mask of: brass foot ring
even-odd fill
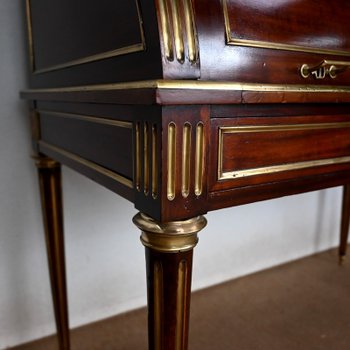
[[[206,226],[207,222],[203,216],[199,216],[194,218],[182,221],[175,221],[164,223],[160,223],[156,221],[144,214],[138,213],[133,219],[134,224],[142,231],[141,237],[140,238],[143,245],[156,251],[172,253],[187,251],[193,249],[198,242],[198,232]]]

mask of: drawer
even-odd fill
[[[346,0],[331,2],[324,0],[302,0],[298,1],[288,0],[265,1],[255,0],[244,1],[238,0],[224,0],[209,2],[198,6],[198,12],[207,11],[212,14],[212,29],[208,38],[207,21],[200,22],[199,26],[203,41],[211,41],[210,50],[206,51],[201,50],[203,80],[214,76],[219,79],[255,83],[293,84],[348,85],[350,80],[350,28],[348,21],[350,14],[350,2]],[[210,6],[209,12],[204,5]]]
[[[95,165],[119,175],[131,182],[133,178],[133,126],[132,122],[121,120],[114,120],[101,117],[43,110],[39,110],[40,120],[40,144],[53,149],[57,153],[61,153],[74,160],[81,163],[90,163],[92,168]]]
[[[211,144],[215,146],[211,155],[211,169],[217,169],[210,181],[210,191],[282,181],[291,179],[323,174],[349,168],[350,162],[350,116],[336,116],[325,116],[242,118],[212,119],[212,127]]]

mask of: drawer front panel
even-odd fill
[[[80,157],[114,172],[128,179],[133,180],[133,155],[132,132],[132,123],[128,122],[74,114],[43,111],[39,111],[40,117],[40,141],[71,153],[76,156]]]
[[[213,162],[217,167],[216,179],[212,178],[214,190],[290,179],[296,176],[306,176],[334,171],[334,167],[348,166],[350,162],[350,121],[348,117],[335,121],[328,117],[324,122],[315,123],[311,117],[298,118],[299,123],[293,123],[293,118],[279,118],[264,118],[264,123],[252,125],[247,117],[246,121],[235,118],[222,122],[218,120],[213,120],[212,137],[212,142],[218,145],[212,156]]]

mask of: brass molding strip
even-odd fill
[[[168,152],[167,167],[167,196],[168,200],[172,200],[175,198],[176,178],[176,136],[177,132],[175,123],[171,122],[168,126],[168,143],[167,148]]]
[[[325,54],[343,56],[350,56],[350,52],[341,50],[325,49],[320,48],[310,47],[299,45],[276,43],[264,41],[260,41],[245,39],[238,39],[232,37],[231,25],[228,10],[227,0],[222,0],[223,4],[223,9],[225,22],[226,38],[228,45],[240,46],[271,49],[291,51],[301,52],[308,53]]]
[[[109,119],[102,117],[96,117],[77,114],[63,112],[59,112],[47,110],[37,110],[40,115],[44,114],[45,115],[51,115],[56,117],[60,117],[69,119],[73,119],[100,124],[108,125],[118,127],[132,129],[133,124],[131,123],[133,122],[129,122],[118,120]]]
[[[163,326],[162,328],[163,320],[163,299],[164,301],[163,294],[163,268],[161,262],[157,261],[154,265],[153,269],[154,279],[154,290],[153,294],[154,298],[154,335],[155,345],[154,343],[155,350],[162,350],[163,338]]]
[[[203,161],[204,155],[204,126],[202,122],[201,122],[197,124],[196,131],[196,143],[195,164],[195,192],[196,196],[200,196],[202,193],[203,187],[203,183],[204,159]]]
[[[149,128],[149,124],[145,121],[143,124],[143,166],[144,164],[143,171],[144,178],[143,181],[143,190],[146,197],[149,193],[149,187],[150,167],[149,146],[149,132],[150,132]]]
[[[139,5],[138,0],[135,0],[137,11],[139,23],[141,42],[131,45],[89,56],[69,61],[64,63],[51,66],[46,68],[38,69],[35,68],[34,47],[32,24],[32,18],[30,4],[30,0],[26,0],[26,6],[27,24],[29,40],[30,58],[33,73],[36,74],[46,73],[49,72],[82,64],[88,63],[122,55],[144,51],[146,47],[145,39],[140,8]]]
[[[188,272],[187,262],[184,260],[180,262],[178,268],[177,294],[176,317],[176,323],[175,346],[175,350],[181,350],[185,348],[184,340],[185,322],[184,315],[186,309],[182,306],[185,305],[186,299],[186,284]]]
[[[183,31],[182,24],[179,12],[179,0],[171,0],[172,16],[173,27],[174,37],[176,56],[178,62],[183,63],[185,59],[185,52],[183,36],[182,37]]]
[[[164,45],[164,49],[166,58],[170,61],[174,61],[174,51],[172,38],[172,34],[170,28],[170,19],[169,14],[168,5],[166,0],[158,0],[159,6],[160,15],[160,19],[162,30],[163,39]]]
[[[188,56],[189,60],[191,63],[195,63],[198,59],[198,49],[197,36],[194,17],[194,13],[191,0],[183,0],[184,4],[184,8],[185,22],[187,39],[188,49]]]
[[[206,226],[207,222],[203,216],[199,216],[191,219],[180,221],[173,221],[164,223],[156,221],[150,217],[142,213],[139,213],[133,217],[133,223],[142,231],[141,238],[140,238],[143,245],[151,249],[162,252],[173,253],[192,250],[198,244],[198,232]]]
[[[350,93],[350,86],[337,86],[315,85],[287,84],[271,84],[245,83],[222,81],[182,80],[149,80],[147,81],[141,81],[121,83],[80,86],[56,88],[36,89],[31,89],[25,90],[21,93],[27,94],[40,93],[54,93],[89,92],[127,90],[140,89],[153,89],[166,90],[170,89],[175,90],[199,90],[204,91],[208,90],[217,91],[235,91],[258,92],[278,92],[315,93],[335,93],[339,92],[346,93]]]
[[[137,121],[139,122],[136,122],[135,133],[135,145],[136,151],[135,178],[135,182],[136,188],[140,193],[141,189],[141,170],[142,166],[141,145],[142,142],[141,137],[141,122]]]
[[[219,127],[218,161],[218,180],[229,180],[257,175],[274,173],[293,170],[297,170],[315,167],[346,163],[350,161],[350,157],[341,157],[307,161],[284,164],[248,169],[223,172],[223,157],[224,153],[223,138],[225,134],[246,133],[269,132],[294,131],[316,130],[329,129],[350,128],[350,122],[341,122],[339,123],[328,123],[306,124],[285,125],[269,126],[266,125],[258,126]]]
[[[192,128],[190,123],[186,122],[183,127],[182,144],[182,197],[187,198],[189,194],[190,190],[190,169],[191,161],[190,163],[191,149],[191,132]]]
[[[50,150],[83,165],[95,171],[116,181],[132,189],[133,187],[133,182],[127,178],[97,164],[87,160],[68,151],[64,150],[61,148],[50,144],[43,141],[39,141],[39,145],[46,148]]]
[[[152,195],[153,199],[156,199],[158,195],[158,152],[157,154],[158,146],[158,139],[157,126],[155,123],[152,127]]]

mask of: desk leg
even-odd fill
[[[148,308],[149,350],[188,350],[189,313],[190,305],[193,249],[198,241],[197,234],[206,224],[205,218],[201,216],[190,220],[165,223],[159,223],[142,214],[137,214],[134,218],[134,222],[142,231],[141,240],[146,248],[147,280],[148,288]]]
[[[346,254],[347,247],[348,241],[349,226],[350,218],[350,185],[346,184],[348,185],[344,185],[343,190],[342,212],[341,223],[341,233],[340,237],[339,256],[341,265],[344,261]]]
[[[61,169],[60,164],[46,157],[37,157],[36,162],[38,170],[44,226],[45,230],[46,242],[53,300],[59,346],[59,350],[70,350],[68,311],[66,287],[65,264],[63,224],[63,213],[61,183]]]

